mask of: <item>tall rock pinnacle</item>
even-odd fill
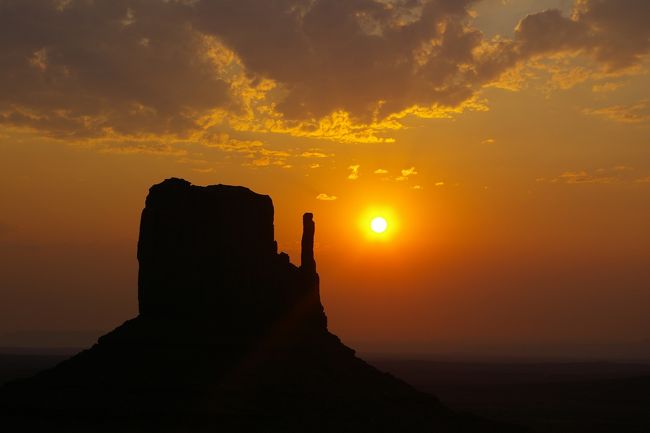
[[[301,269],[309,273],[316,273],[316,266],[313,249],[314,245],[315,224],[313,220],[313,213],[305,213],[303,216],[303,231],[301,245]]]

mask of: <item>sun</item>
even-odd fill
[[[387,220],[382,217],[376,217],[374,218],[373,218],[370,224],[372,230],[376,233],[381,233],[385,232],[388,226]]]
[[[381,244],[394,241],[401,231],[400,215],[396,212],[392,206],[386,205],[381,205],[374,204],[361,211],[356,219],[356,226],[362,236],[369,242],[375,244],[377,243]]]

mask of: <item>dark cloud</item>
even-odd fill
[[[31,126],[59,136],[73,135],[98,136],[111,132],[127,134],[144,132],[157,134],[178,132],[191,127],[196,112],[228,103],[226,84],[214,73],[213,67],[202,51],[199,35],[190,27],[188,10],[172,2],[111,0],[107,1],[84,1],[9,0],[0,2],[0,91],[0,121],[20,126]]]
[[[56,137],[188,136],[218,125],[238,130],[271,130],[305,136],[340,138],[338,133],[371,138],[376,123],[409,110],[420,116],[436,116],[435,111],[469,102],[483,85],[497,79],[504,71],[533,56],[564,51],[587,51],[611,70],[632,65],[648,52],[650,3],[645,0],[578,0],[574,15],[568,18],[553,9],[528,16],[519,24],[514,40],[487,41],[473,25],[470,10],[474,0],[0,0],[0,124],[30,127]],[[325,124],[302,124],[338,112],[346,112]],[[347,125],[351,122],[369,125],[370,132]],[[265,116],[270,122],[250,123]]]
[[[321,117],[336,110],[344,110],[365,119],[381,107],[384,113],[396,112],[416,104],[442,103],[456,105],[472,94],[470,77],[463,77],[462,64],[472,63],[472,51],[481,41],[480,33],[464,24],[469,18],[466,8],[473,1],[463,0],[405,1],[382,2],[371,0],[281,1],[239,0],[235,2],[201,2],[196,5],[199,26],[203,32],[216,35],[237,53],[250,72],[272,78],[285,86],[288,94],[278,107],[281,112],[291,118]]]
[[[352,120],[365,122],[418,105],[458,105],[472,96],[476,88],[472,51],[482,42],[481,33],[469,27],[468,0],[320,0],[226,0],[218,1],[88,0],[56,1],[34,0],[7,0],[0,2],[1,48],[5,54],[0,62],[3,97],[0,120],[8,124],[33,127],[58,136],[100,136],[105,134],[178,133],[194,129],[199,118],[212,110],[243,111],[251,101],[242,100],[247,90],[233,87],[233,73],[218,71],[209,55],[210,43],[224,44],[240,59],[247,87],[251,89],[262,79],[272,80],[277,93],[262,92],[261,98],[285,120],[317,119],[339,110],[349,112]]]
[[[518,24],[515,38],[522,57],[561,51],[584,51],[591,54],[610,71],[614,71],[635,65],[650,52],[650,2],[646,0],[577,0],[574,12],[571,17],[563,16],[556,10],[549,10],[528,16]]]

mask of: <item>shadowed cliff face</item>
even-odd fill
[[[254,193],[247,188],[222,185],[199,187],[179,179],[169,179],[151,188],[142,214],[138,247],[139,272],[138,291],[140,316],[146,318],[183,321],[204,322],[202,329],[212,331],[223,329],[240,337],[263,333],[272,328],[277,321],[291,317],[296,321],[293,325],[303,332],[326,332],[325,318],[318,294],[318,282],[313,255],[314,224],[311,214],[305,214],[301,269],[292,265],[287,254],[277,254],[277,244],[274,239],[273,206],[270,197]]]
[[[138,249],[139,271],[138,290],[140,314],[99,339],[93,347],[33,377],[0,387],[0,425],[14,431],[83,432],[278,432],[403,432],[478,433],[520,431],[503,425],[459,415],[442,406],[434,397],[417,391],[405,383],[366,364],[328,330],[319,295],[319,281],[313,249],[315,226],[312,213],[303,215],[301,267],[292,266],[286,253],[278,253],[273,231],[273,206],[270,198],[244,188],[222,185],[199,187],[179,179],[169,179],[151,188],[142,215]]]

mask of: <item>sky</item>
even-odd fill
[[[650,345],[650,33],[650,3],[645,0],[177,0],[0,0],[0,245],[0,345],[75,345],[80,334],[92,339],[137,314],[137,239],[140,213],[149,187],[169,177],[182,177],[198,185],[241,184],[273,198],[278,247],[298,263],[302,212],[313,211],[316,223],[316,258],[321,279],[321,294],[331,330],[360,351],[410,353],[483,352],[579,355],[588,347]],[[369,231],[370,220],[379,214],[389,221],[383,236]]]

